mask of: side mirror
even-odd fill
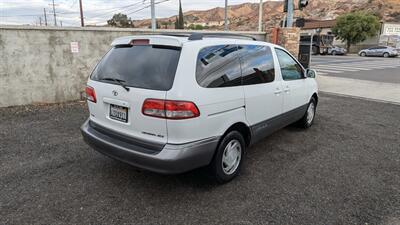
[[[306,76],[309,78],[315,78],[317,74],[316,70],[312,69],[306,69]]]

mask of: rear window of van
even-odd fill
[[[165,91],[171,89],[175,75],[181,50],[179,47],[152,45],[141,45],[137,46],[127,45],[120,45],[112,48],[103,58],[98,64],[92,73],[91,78],[93,80],[110,83],[114,83],[113,79],[122,80],[126,86],[148,89]]]

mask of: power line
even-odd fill
[[[42,15],[40,14],[28,14],[24,15],[0,15],[0,17],[36,17]]]
[[[102,11],[102,12],[103,13],[93,15],[90,17],[96,17],[100,15],[105,15],[105,14],[107,15],[111,13],[126,9],[140,4],[146,2],[146,0],[141,0],[137,2],[135,2],[135,3],[123,6],[110,8],[106,9],[97,10],[95,11]],[[101,10],[105,10],[103,11]]]
[[[151,4],[149,4],[145,6],[134,11],[125,12],[127,15],[130,14],[138,12],[150,7],[151,7]],[[169,0],[162,0],[158,2],[153,3],[156,4],[154,5],[160,4],[164,2],[171,1]]]

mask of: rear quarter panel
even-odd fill
[[[204,47],[215,45],[230,44],[236,44],[234,40],[212,39],[207,39],[207,41],[194,41],[185,43],[182,49],[180,60],[172,89],[167,92],[166,98],[172,100],[182,100],[191,101],[195,103],[199,109],[200,113],[200,117],[183,120],[167,120],[168,138],[168,143],[185,143],[212,137],[223,135],[228,128],[235,123],[240,122],[248,124],[245,118],[244,97],[243,87],[206,88],[202,87],[197,83],[195,74],[196,70],[197,56],[199,51]]]

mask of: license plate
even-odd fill
[[[110,104],[110,115],[109,113],[110,118],[118,121],[125,122],[125,124],[128,120],[128,109],[129,108],[116,105]]]

